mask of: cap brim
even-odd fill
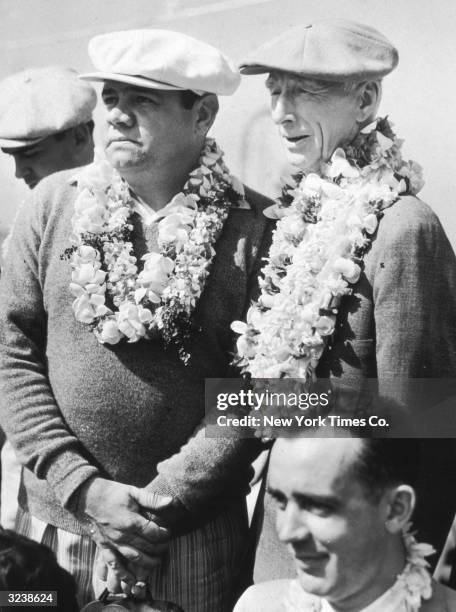
[[[251,64],[253,65],[240,65],[239,68],[240,73],[244,75],[255,75],[268,73],[278,69],[271,66],[259,65]]]
[[[23,148],[34,145],[48,137],[50,135],[46,135],[37,138],[29,139],[12,139],[0,138],[0,148],[5,149],[18,149]]]
[[[380,78],[389,72],[378,72],[369,74],[365,73],[341,74],[314,72],[307,70],[297,70],[293,67],[253,64],[251,65],[240,65],[239,70],[242,75],[257,75],[275,72],[281,72],[294,75],[301,78],[306,78],[328,82],[339,83],[357,81]]]
[[[101,72],[97,72],[93,73],[85,73],[78,76],[79,79],[89,81],[100,82],[111,81],[130,84],[138,87],[145,88],[165,90],[183,90],[184,88],[146,78],[141,76],[135,76],[117,73]]]

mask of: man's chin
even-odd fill
[[[28,188],[32,190],[33,189],[38,185],[40,179],[36,179],[38,180],[29,181],[25,181],[26,184]]]
[[[134,152],[127,150],[120,150],[116,148],[115,150],[108,148],[106,150],[106,157],[109,162],[114,168],[118,170],[127,169],[132,169],[141,167],[143,163],[143,156],[138,152]]]
[[[302,153],[287,150],[286,153],[287,159],[290,164],[297,169],[301,171],[308,172],[317,171],[320,165],[320,160]]]
[[[318,576],[309,574],[298,569],[297,575],[299,583],[304,591],[310,594],[322,597],[328,596],[333,590],[333,586],[330,580],[325,576]]]

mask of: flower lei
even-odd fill
[[[314,372],[328,340],[334,332],[338,307],[343,296],[351,293],[351,286],[360,278],[362,258],[368,249],[384,210],[405,194],[416,194],[423,184],[420,166],[413,161],[405,162],[401,155],[402,141],[396,138],[387,119],[379,119],[365,128],[348,147],[336,149],[329,162],[321,164],[321,176],[314,173],[294,175],[294,186],[286,186],[278,203],[266,210],[267,215],[278,220],[269,254],[260,279],[261,294],[258,301],[249,308],[246,323],[235,321],[231,328],[240,335],[237,342],[237,364],[254,378],[276,378],[287,377],[305,379],[308,383],[315,378]]]
[[[193,324],[192,315],[197,302],[203,291],[215,253],[214,246],[221,232],[231,206],[241,206],[244,194],[242,184],[231,176],[223,160],[223,154],[213,139],[206,139],[197,168],[191,172],[183,189],[157,216],[159,252],[149,252],[141,258],[144,263],[142,271],[134,253],[131,238],[133,228],[130,219],[137,204],[128,185],[105,159],[98,159],[76,176],[79,194],[75,202],[72,220],[73,245],[68,254],[71,258],[72,276],[69,289],[75,298],[72,307],[77,321],[90,325],[100,343],[116,344],[125,338],[131,343],[160,332],[166,345],[175,344],[184,363],[189,359],[187,344]]]
[[[423,598],[428,601],[432,596],[432,579],[428,569],[429,564],[425,558],[435,552],[431,545],[417,542],[410,530],[410,523],[404,529],[402,534],[406,558],[406,564],[402,573],[398,575],[394,585],[376,600],[364,608],[362,612],[419,612]],[[284,612],[333,612],[333,609],[326,600],[305,593],[297,580],[292,580],[284,601]]]

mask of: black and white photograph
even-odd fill
[[[0,180],[3,194],[0,203],[0,611],[49,608],[63,612],[114,610],[151,612],[456,612],[456,111],[456,5],[450,0],[100,0],[0,0]]]

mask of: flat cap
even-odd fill
[[[94,88],[87,83],[80,82],[77,71],[61,66],[50,66],[48,67],[25,70],[11,75],[0,82],[0,147],[9,148],[18,148],[34,144],[50,135],[64,130],[90,120],[97,100]]]
[[[276,70],[294,73],[313,79],[338,82],[347,81],[357,81],[381,77],[392,71],[398,63],[398,52],[388,39],[372,27],[355,22],[341,19],[328,19],[301,26],[294,27],[268,43],[261,46],[245,61],[240,64],[240,73],[248,75],[266,73]]]
[[[224,95],[230,95],[237,89],[240,79],[239,73],[231,61],[218,50],[210,45],[178,32],[154,29],[144,29],[109,33],[97,36],[89,42],[89,54],[94,65],[98,72],[83,74],[80,78],[93,81],[117,81],[145,88],[168,90],[192,90],[199,94],[207,92]]]

